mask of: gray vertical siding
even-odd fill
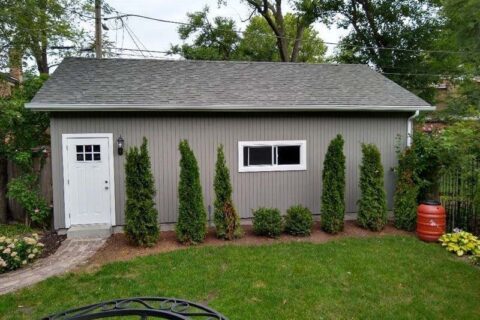
[[[257,113],[204,114],[144,113],[53,113],[51,119],[52,165],[53,169],[55,228],[64,228],[64,207],[61,136],[65,133],[113,133],[114,141],[120,134],[125,138],[126,147],[140,144],[143,136],[148,138],[157,191],[156,199],[160,223],[176,222],[177,213],[177,185],[179,173],[179,159],[178,144],[181,139],[188,139],[198,159],[206,207],[213,204],[213,180],[217,146],[223,143],[231,174],[236,207],[243,218],[251,217],[251,209],[263,206],[277,207],[284,211],[293,204],[302,204],[309,207],[314,213],[320,213],[321,175],[325,153],[329,142],[338,132],[344,136],[347,167],[346,212],[356,212],[359,193],[358,184],[362,142],[375,143],[381,151],[385,174],[385,187],[387,191],[389,208],[391,208],[394,185],[394,174],[390,169],[396,165],[395,144],[399,135],[405,140],[408,114],[404,113],[300,113],[296,114],[278,113],[263,114]],[[238,173],[238,140],[307,140],[307,171]],[[124,224],[125,185],[124,164],[125,157],[114,154],[116,213],[117,225]]]

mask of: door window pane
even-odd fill
[[[278,165],[293,165],[300,164],[300,146],[278,146],[277,149],[278,158],[277,161]]]
[[[101,159],[101,150],[100,145],[76,145],[76,160],[79,161],[100,161]]]
[[[272,165],[272,147],[270,146],[262,146],[260,147],[248,147],[249,157],[249,165]]]

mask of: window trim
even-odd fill
[[[270,141],[238,141],[238,172],[260,172],[283,171],[303,171],[307,170],[307,160],[306,156],[307,142],[306,140],[272,140]],[[276,164],[268,165],[244,166],[244,147],[260,147],[263,146],[268,146],[272,147],[277,146],[300,146],[300,164],[296,165],[280,165]]]

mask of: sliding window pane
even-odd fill
[[[278,146],[278,165],[296,165],[300,164],[300,146]]]
[[[272,165],[272,148],[273,147],[269,146],[262,147],[264,146],[260,147],[248,147],[249,155],[249,164],[250,166],[255,165]]]

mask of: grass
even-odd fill
[[[54,312],[77,306],[123,297],[140,296],[163,296],[178,297],[208,304],[232,319],[425,319],[480,319],[480,269],[466,263],[435,244],[425,244],[411,237],[400,237],[391,236],[359,239],[345,239],[322,244],[296,243],[246,247],[240,246],[209,247],[193,248],[152,256],[138,258],[131,261],[107,264],[94,273],[78,273],[49,279],[31,288],[0,297],[0,319],[36,319]]]
[[[22,224],[10,224],[6,225],[4,224],[0,224],[0,236],[12,237],[19,236],[32,232],[32,229]]]

